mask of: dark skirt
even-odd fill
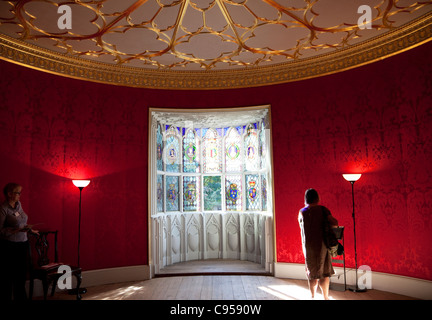
[[[322,247],[318,250],[311,248],[313,247],[307,248],[306,246],[306,257],[305,261],[306,273],[309,280],[316,279],[321,279],[326,277],[330,277],[331,275],[335,274],[332,264],[331,257],[323,241]]]
[[[15,242],[4,240],[0,240],[0,300],[4,301],[7,300],[26,300],[27,296],[25,286],[27,277],[29,252],[28,241],[22,242]]]

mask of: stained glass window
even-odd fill
[[[261,165],[261,169],[265,169],[266,167],[266,133],[265,129],[264,122],[261,123],[261,128],[259,132],[259,152]]]
[[[157,163],[157,170],[163,171],[163,162],[162,158],[163,146],[163,141],[162,130],[160,125],[157,126],[156,141],[156,145],[157,151],[156,149]]]
[[[166,172],[180,172],[180,140],[177,129],[172,126],[166,131],[166,140],[164,152],[164,158],[166,165]]]
[[[163,175],[157,175],[157,212],[163,212]]]
[[[200,171],[200,159],[199,155],[200,153],[199,146],[199,141],[198,137],[193,128],[187,130],[185,135],[183,139],[183,172],[194,173]]]
[[[166,176],[166,211],[179,211],[179,177],[177,176]]]
[[[261,189],[260,176],[257,174],[252,174],[250,175],[245,175],[246,186],[246,210],[260,210],[261,206]]]
[[[262,209],[263,211],[267,211],[267,178],[267,174],[262,174],[261,176],[262,194]]]
[[[183,211],[199,211],[200,195],[200,181],[199,177],[193,176],[183,176]]]
[[[226,206],[227,211],[242,211],[242,175],[227,175],[225,179]]]
[[[221,186],[221,176],[204,176],[203,180],[203,184],[204,210],[212,210],[210,211],[222,210]]]
[[[230,128],[227,133],[225,140],[225,172],[238,172],[242,171],[242,150],[241,145],[242,147],[242,141],[241,137],[236,128]]]
[[[244,145],[245,151],[244,149],[245,159],[245,171],[254,171],[259,170],[260,165],[260,161],[258,145],[258,135],[254,125],[250,124],[246,128],[246,133],[244,141]]]
[[[209,129],[207,130],[203,139],[203,173],[217,173],[221,172],[221,138],[215,129]]]
[[[227,211],[267,211],[268,207],[267,183],[268,175],[266,148],[266,135],[265,122],[261,120],[255,123],[233,127],[208,128],[178,127],[158,123],[156,129],[156,160],[157,164],[156,181],[156,211],[169,213],[174,212]]]

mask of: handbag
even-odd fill
[[[323,239],[326,246],[332,258],[340,255],[343,254],[344,250],[343,246],[340,243],[337,239],[329,222],[327,216],[324,211],[324,209],[322,209],[323,219]]]

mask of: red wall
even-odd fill
[[[367,264],[375,271],[409,276],[432,280],[432,170],[430,164],[432,152],[432,42],[391,58],[346,72],[320,78],[266,87],[217,91],[167,91],[110,86],[55,76],[1,61],[0,126],[1,185],[14,180],[24,185],[22,201],[31,223],[42,223],[39,228],[57,228],[60,232],[60,248],[62,261],[76,262],[78,210],[79,191],[70,182],[70,178],[91,178],[92,182],[83,192],[81,265],[87,270],[147,263],[147,181],[148,107],[212,108],[271,104],[274,154],[277,262],[303,263],[297,214],[302,205],[305,188],[314,187],[321,193],[322,204],[326,205],[346,228],[346,250],[348,267],[354,266],[352,218],[351,187],[340,175],[346,172],[365,173],[355,185],[357,240],[359,265]]]

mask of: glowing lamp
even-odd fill
[[[358,180],[359,178],[360,180],[361,174],[343,174],[344,179],[350,182],[354,182]]]
[[[83,188],[88,186],[90,182],[90,180],[72,180],[72,181],[75,186],[79,188]]]

